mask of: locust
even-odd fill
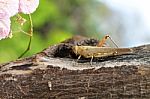
[[[98,46],[77,46],[77,45],[72,47],[73,52],[77,55],[79,56],[78,59],[78,61],[81,57],[81,56],[85,58],[91,58],[90,64],[91,63],[92,65],[92,61],[94,57],[97,58],[102,58],[111,56],[115,56],[127,54],[132,54],[133,52],[134,51],[130,48],[119,48],[111,38],[109,35],[107,35],[96,45]],[[116,48],[106,47],[104,47],[104,45],[106,41],[108,38],[115,44]]]

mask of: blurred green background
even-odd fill
[[[119,47],[128,47],[141,45],[150,43],[150,15],[148,10],[150,1],[144,2],[143,1],[127,0],[122,1],[120,0],[40,0],[40,4],[36,11],[32,14],[32,18],[34,27],[34,33],[32,41],[31,50],[26,53],[24,57],[30,56],[36,53],[41,51],[51,45],[57,44],[62,41],[75,35],[80,35],[100,39],[106,34],[110,35],[115,42]],[[15,60],[25,51],[28,45],[29,40],[29,36],[21,32],[18,32],[18,30],[21,26],[16,22],[16,16],[11,18],[11,27],[13,35],[11,39],[9,38],[0,40],[0,63],[9,62],[7,61]],[[22,28],[26,31],[29,31],[30,27],[28,15],[20,14],[23,18],[27,19],[27,21]],[[111,41],[106,41],[109,42]]]
[[[105,13],[107,9],[106,7],[96,0],[40,0],[40,4],[37,10],[32,14],[32,18],[34,27],[34,33],[32,41],[31,49],[24,57],[30,56],[36,53],[41,51],[51,45],[56,44],[64,40],[73,36],[74,35],[80,35],[92,37],[100,37],[100,35],[95,34],[100,30],[97,30],[97,26],[96,21],[94,17],[97,12],[101,11],[105,16]],[[13,36],[10,40],[10,38],[4,39],[0,41],[0,63],[9,62],[7,61],[15,60],[24,52],[28,45],[29,40],[29,36],[17,31],[20,26],[16,21],[16,16],[15,16],[11,18],[12,22],[11,26],[12,30]],[[27,21],[23,27],[25,31],[29,31],[29,21]],[[28,20],[28,15],[25,15],[21,14],[21,16]]]

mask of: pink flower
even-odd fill
[[[34,12],[38,6],[39,4],[39,0],[19,0],[19,12],[21,12],[25,14],[29,14]]]
[[[10,28],[11,21],[10,23],[10,17],[11,17],[20,12],[21,12],[25,14],[29,14],[34,12],[38,6],[39,4],[39,0],[0,0],[0,40],[9,36]]]
[[[1,39],[5,38],[9,36],[10,28],[10,19],[6,17],[7,18],[0,19],[0,39]]]
[[[17,0],[0,0],[0,17],[6,17],[3,15],[6,15],[10,17],[13,16],[18,13],[19,1]]]

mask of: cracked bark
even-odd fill
[[[145,45],[131,48],[134,50],[134,54],[116,56],[108,57],[101,59],[95,57],[91,66],[89,62],[91,60],[82,58],[77,62],[76,60],[77,58],[72,51],[71,47],[75,45],[90,45],[92,46],[97,44],[98,40],[88,38],[80,37],[74,37],[67,40],[57,45],[51,46],[43,51],[32,56],[7,63],[0,65],[0,98],[5,99],[19,99],[23,98],[24,99],[28,99],[32,98],[39,99],[43,98],[46,99],[48,98],[53,99],[68,99],[72,98],[79,99],[88,99],[111,98],[150,98],[150,45]]]

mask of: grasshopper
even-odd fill
[[[76,55],[79,55],[78,60],[79,60],[81,56],[85,58],[91,58],[90,64],[91,62],[92,64],[92,61],[94,57],[98,58],[102,58],[110,56],[114,56],[126,54],[130,54],[134,52],[133,51],[131,48],[118,48],[118,47],[110,37],[111,36],[106,35],[97,45],[98,46],[74,46],[72,47],[73,51]],[[103,46],[108,38],[110,38],[111,41],[115,44],[116,48],[107,47],[103,47]]]

